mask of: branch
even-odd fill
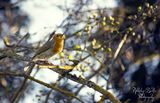
[[[49,68],[52,70],[58,73],[67,78],[76,82],[87,86],[93,89],[94,89],[94,90],[99,92],[110,99],[113,103],[120,103],[120,101],[109,92],[96,84],[94,82],[86,80],[86,79],[78,77],[74,75],[68,74],[68,70],[66,70],[57,68],[56,69],[53,65],[54,69],[52,68]],[[13,55],[11,56],[10,54],[10,57],[18,59],[22,58],[26,58],[24,55],[23,57],[19,55],[17,57],[17,53],[15,58],[15,55]],[[36,81],[32,76],[32,78],[30,76],[25,74],[25,76],[29,79],[31,79],[33,78],[34,81]],[[29,61],[27,62],[30,62],[30,59],[28,59]],[[50,65],[51,67],[52,67],[52,65]],[[46,85],[47,87],[49,86],[47,85]],[[37,82],[39,82],[38,80]]]
[[[11,72],[13,73],[9,72],[0,72],[0,75],[3,76],[13,76],[24,77],[25,78],[26,77],[31,80],[44,86],[48,88],[50,88],[56,91],[60,92],[65,95],[68,96],[69,96],[76,99],[82,103],[84,103],[82,100],[75,96],[75,94],[71,93],[71,92],[64,89],[60,88],[56,85],[54,85],[48,84],[44,82],[34,78],[34,77],[27,75],[24,73],[15,73]]]
[[[24,75],[28,77],[28,79],[29,79],[38,83],[52,89],[60,92],[63,94],[66,94],[64,95],[72,97],[76,99],[82,103],[85,103],[77,97],[76,98],[75,94],[71,93],[71,92],[58,87],[58,86],[51,85],[39,80],[34,78],[34,77],[28,75]]]
[[[76,82],[87,86],[95,90],[96,91],[100,92],[102,94],[107,97],[114,103],[121,103],[117,98],[112,95],[114,94],[112,94],[108,91],[99,86],[93,82],[91,81],[89,81],[83,78],[79,77],[75,76],[77,75],[72,75],[65,72],[64,71],[63,69],[57,69],[53,68],[55,69],[49,68],[54,71],[55,71],[55,72],[60,74],[65,77]]]
[[[20,97],[24,90],[25,86],[26,82],[27,84],[28,76],[25,76],[25,78],[20,87],[21,88],[17,88],[19,89],[15,92],[15,96],[14,94],[11,100],[12,103],[17,102],[19,97]],[[35,65],[34,63],[31,63],[26,74],[26,75],[30,75]]]

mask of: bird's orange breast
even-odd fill
[[[53,53],[56,54],[62,52],[64,44],[64,40],[60,40],[62,41],[55,41],[55,44],[53,49]]]

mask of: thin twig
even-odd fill
[[[19,96],[20,97],[24,90],[24,88],[28,79],[28,76],[26,76],[23,82],[20,87],[16,92],[15,95],[14,94],[11,100],[12,103],[17,103],[18,101]],[[35,65],[34,63],[31,63],[28,69],[28,73],[27,71],[26,75],[30,75]]]
[[[48,92],[45,100],[44,103],[48,103],[49,98],[50,94],[51,96],[52,90],[51,88],[49,92]]]
[[[17,90],[15,94],[12,98],[11,101],[12,103],[17,102],[18,102],[18,98],[20,97],[24,90],[26,86],[25,86],[27,82],[28,78],[29,77],[25,77],[25,78],[22,84],[18,90]],[[26,72],[26,75],[30,75],[33,70],[33,69],[35,65],[35,63],[33,63],[33,60],[35,56],[33,56],[28,64],[29,66]],[[53,31],[53,32],[48,39],[46,43],[50,40],[53,35],[54,33],[55,35],[55,31]],[[35,55],[36,55],[36,54],[35,53]]]
[[[114,94],[112,94],[108,91],[99,86],[98,85],[91,81],[89,81],[83,78],[75,76],[75,75],[68,74],[64,72],[64,70],[57,69],[53,69],[49,68],[52,70],[62,75],[67,78],[76,82],[87,86],[95,90],[96,91],[100,92],[101,93],[111,100],[113,103],[121,103],[117,98],[112,95]]]
[[[0,75],[7,76],[13,76],[24,77],[25,78],[26,77],[31,80],[35,82],[45,86],[45,87],[50,88],[54,90],[58,91],[67,96],[73,97],[74,98],[78,100],[79,102],[84,103],[82,100],[75,96],[75,94],[71,93],[71,92],[58,87],[57,85],[48,84],[44,82],[34,78],[34,77],[27,75],[23,73],[18,73],[4,72],[0,72]],[[11,103],[13,103],[12,100]]]
[[[74,75],[69,74],[67,73],[68,71],[62,69],[58,69],[54,68],[56,69],[49,68],[52,70],[58,73],[67,78],[76,82],[87,86],[94,89],[95,90],[101,93],[107,97],[114,103],[120,103],[120,101],[109,92],[96,84],[92,82],[82,78],[78,77],[77,77]],[[29,76],[29,75],[25,74],[26,75],[28,75],[24,77],[30,79],[32,78]],[[24,57],[19,56],[20,57],[16,59],[22,58]],[[33,79],[34,81],[36,80],[34,79]],[[16,100],[15,97],[14,100]],[[16,55],[12,55],[13,56],[14,56]],[[10,58],[11,56],[10,54]],[[46,86],[48,86],[47,84]],[[13,102],[13,99],[12,100]]]

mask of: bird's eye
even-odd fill
[[[64,38],[64,35],[62,34],[59,34],[55,35],[56,37],[62,39],[60,38]]]
[[[62,38],[62,35],[60,33],[59,38]]]

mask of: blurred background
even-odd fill
[[[160,58],[160,0],[0,0],[0,103],[10,103],[13,97],[24,79],[23,77],[14,75],[2,75],[6,72],[13,73],[23,73],[28,62],[3,55],[6,51],[11,50],[20,56],[32,57],[36,50],[46,42],[52,32],[61,33],[66,34],[65,44],[63,52],[50,59],[53,64],[60,65],[70,65],[71,60],[77,60],[79,61],[70,74],[74,74],[78,77],[84,78],[92,81],[103,88],[109,91],[123,103],[160,103]],[[49,84],[58,82],[58,86],[73,93],[85,103],[110,103],[111,101],[106,97],[103,101],[100,93],[88,87],[73,81],[66,78],[59,79],[59,74],[49,69],[38,69],[36,66],[31,74],[37,79]],[[79,103],[79,101],[54,90],[52,90],[44,86],[33,81],[29,81],[24,90],[21,96],[17,98],[17,103]]]

